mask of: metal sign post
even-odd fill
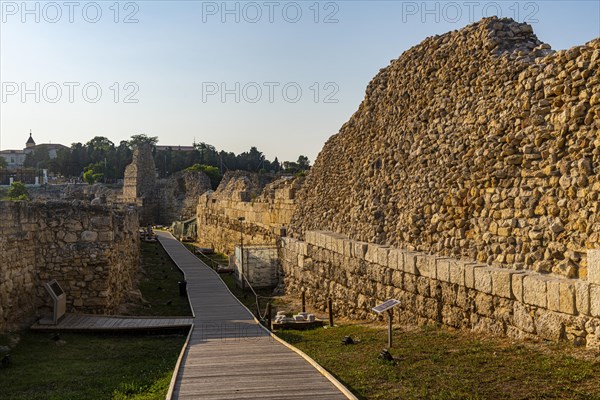
[[[393,343],[392,334],[393,308],[401,303],[400,301],[395,299],[389,299],[383,303],[371,309],[379,314],[387,311],[388,317],[388,348],[391,348]]]

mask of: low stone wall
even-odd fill
[[[295,193],[300,181],[292,178],[281,178],[264,187],[260,193],[256,194],[246,188],[246,177],[237,177],[222,183],[217,191],[204,194],[200,197],[197,209],[198,235],[198,241],[201,246],[211,247],[220,252],[231,254],[235,245],[240,243],[240,235],[243,231],[244,244],[270,244],[275,245],[281,228],[288,225],[295,207]],[[241,223],[239,217],[244,219]]]
[[[352,240],[333,232],[309,231],[305,233],[306,241],[283,237],[280,253],[285,279],[286,291],[297,295],[303,289],[307,291],[307,300],[317,307],[324,307],[329,296],[334,299],[335,313],[355,318],[370,318],[375,316],[371,308],[389,298],[396,298],[402,302],[395,314],[396,321],[402,323],[438,323],[457,328],[465,328],[518,338],[537,337],[550,340],[568,340],[577,344],[600,349],[600,262],[590,262],[590,280],[570,279],[530,271],[494,268],[482,263],[432,255]]]
[[[134,279],[139,267],[139,242],[137,212],[127,209],[115,209],[105,206],[73,205],[69,202],[36,203],[0,201],[0,292],[0,332],[19,328],[33,321],[50,304],[50,298],[43,286],[44,282],[56,279],[65,291],[67,298],[67,312],[112,313],[121,303],[128,292],[134,289]]]

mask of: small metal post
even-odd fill
[[[392,324],[393,316],[392,311],[391,309],[387,311],[388,315],[388,349],[391,349],[392,347],[393,342],[392,335]]]
[[[267,329],[270,331],[272,331],[272,322],[271,318],[272,310],[272,306],[270,302],[267,305]]]
[[[302,290],[301,294],[302,304],[302,312],[306,312],[306,306],[305,299],[306,301],[305,294],[305,290]]]
[[[328,300],[329,322],[329,326],[332,327],[334,326],[333,311],[333,301],[330,297]]]

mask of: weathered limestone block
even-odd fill
[[[587,281],[593,284],[600,285],[600,249],[591,249],[587,251]]]
[[[390,249],[389,247],[385,246],[380,246],[377,251],[377,264],[381,265],[382,266],[388,266],[388,257]]]
[[[522,302],[514,301],[513,304],[513,320],[514,326],[521,330],[525,332],[531,333],[535,333],[535,327],[534,318],[535,312],[531,307],[521,303]]]
[[[593,317],[600,317],[600,285],[590,284],[590,315]]]
[[[387,266],[392,269],[397,270],[403,270],[402,263],[403,254],[402,253],[399,249],[394,248],[390,248],[388,252],[388,255]]]
[[[367,247],[367,250],[365,256],[365,260],[369,262],[370,263],[377,263],[378,261],[379,246],[375,244],[369,243]]]
[[[418,275],[418,271],[416,265],[416,261],[417,253],[413,252],[404,252],[402,253],[403,263],[403,269],[406,273],[414,275]]]
[[[454,284],[461,286],[465,286],[465,264],[462,260],[451,260],[449,267],[449,281]]]
[[[402,286],[405,291],[412,293],[417,293],[417,278],[415,275],[411,274],[405,272],[405,273],[402,274],[403,278],[403,284]]]
[[[492,292],[495,296],[499,296],[505,298],[512,298],[512,275],[517,274],[521,274],[523,271],[508,270],[506,269],[496,268],[491,271],[492,281]]]
[[[551,310],[573,315],[575,314],[575,287],[571,282],[561,279],[547,279],[547,307]]]
[[[421,253],[417,253],[415,265],[419,275],[432,279],[436,279],[436,256]]]
[[[547,306],[547,290],[546,283],[548,279],[544,277],[535,275],[525,275],[523,278],[523,299],[524,303],[544,308],[548,307]]]
[[[462,265],[464,265],[465,271],[465,285],[466,287],[471,289],[475,289],[475,272],[477,269],[485,267],[485,265],[470,262],[466,262]]]
[[[555,341],[559,341],[565,337],[565,319],[563,318],[557,313],[543,309],[536,309],[534,321],[536,328],[536,333],[542,338]]]
[[[525,276],[530,275],[526,272],[520,274],[511,274],[511,297],[518,302],[524,302],[523,297],[523,280]]]
[[[356,257],[360,259],[366,260],[366,256],[368,249],[368,244],[363,242],[354,242],[354,257]]]
[[[490,267],[483,267],[479,268],[474,268],[474,289],[480,292],[487,294],[492,294],[492,273],[494,269]]]
[[[582,281],[578,281],[575,283],[576,305],[576,309],[579,314],[590,315],[590,292],[589,283]]]
[[[450,282],[450,264],[452,260],[453,259],[442,257],[444,258],[437,258],[436,261],[436,278],[441,281],[446,282]]]

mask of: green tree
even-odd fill
[[[26,167],[42,169],[49,168],[50,160],[49,152],[47,146],[42,144],[35,147],[35,149],[27,154],[24,162],[24,166]]]
[[[28,191],[25,185],[21,182],[16,181],[11,184],[11,186],[9,189],[7,194],[10,199],[15,200],[28,200],[30,199]]]
[[[149,144],[154,148],[158,142],[158,137],[156,136],[148,136],[145,134],[135,134],[137,135],[132,135],[129,141],[128,142],[129,148],[133,149],[139,145],[142,144]]]
[[[91,185],[95,183],[100,182],[105,176],[104,170],[105,168],[102,162],[93,163],[84,168],[83,180],[87,183]]]
[[[309,159],[305,156],[304,155],[300,155],[298,158],[297,162],[299,169],[303,170],[307,170],[310,169],[310,163]]]
[[[271,164],[271,170],[277,173],[278,172],[281,170],[281,166],[279,162],[277,157],[276,156],[274,160]]]

